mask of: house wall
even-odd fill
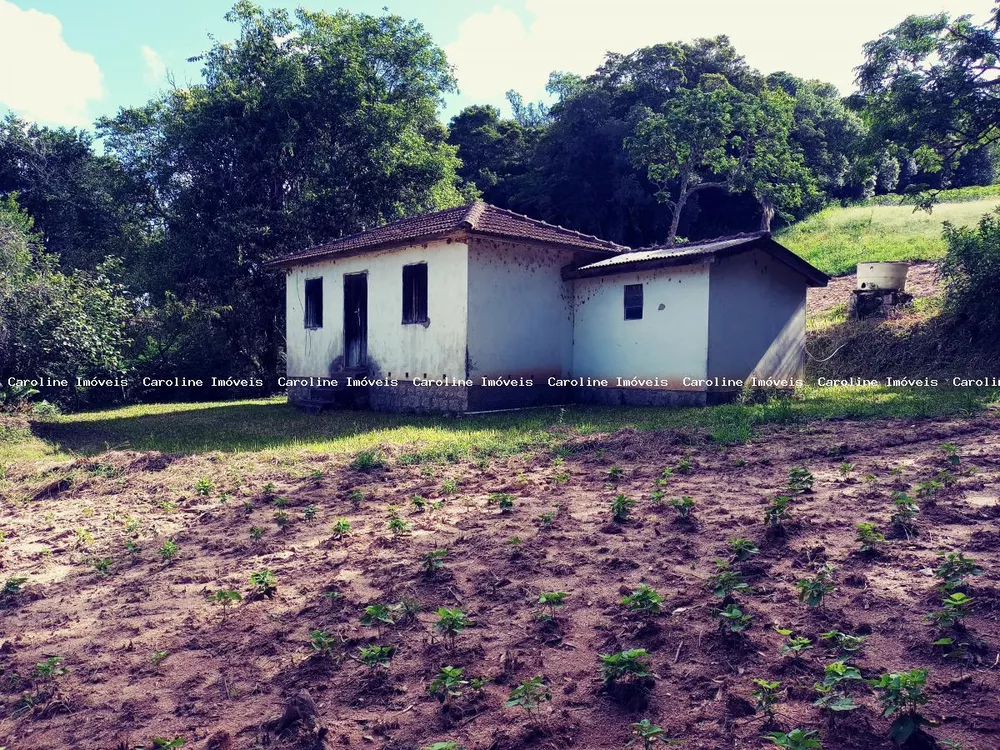
[[[709,336],[708,371],[710,377],[749,380],[751,376],[781,380],[796,380],[804,374],[806,281],[802,275],[764,251],[753,250],[718,260],[711,267],[709,315]]]
[[[610,380],[608,388],[581,387],[577,393],[583,400],[610,403],[664,405],[705,403],[704,386],[684,386],[682,378],[705,379],[707,371],[709,288],[709,265],[693,265],[682,267],[575,280],[574,299],[575,334],[572,369],[573,378],[598,378]],[[643,316],[641,320],[624,320],[624,285],[643,283]],[[661,379],[660,385],[618,385],[619,378]]]
[[[331,259],[289,269],[286,280],[287,373],[289,377],[326,377],[341,370],[344,356],[344,310],[343,275],[364,272],[368,274],[368,372],[371,376],[398,379],[401,384],[415,377],[464,379],[467,323],[468,248],[465,242],[442,240],[350,257]],[[465,409],[465,388],[457,386],[415,388],[404,386],[391,389],[370,389],[371,404],[375,409],[460,411]],[[428,263],[428,324],[402,324],[402,266],[420,262]],[[304,295],[306,279],[323,277],[323,328],[311,330],[304,327]],[[294,400],[302,395],[290,389],[289,396]]]
[[[573,292],[571,282],[562,281],[561,268],[583,258],[571,250],[474,237],[469,240],[468,279],[468,343],[467,374],[475,383],[470,392],[470,410],[491,409],[565,402],[570,394],[548,387],[549,376],[564,377],[571,371],[573,352]],[[531,380],[535,385],[502,387],[481,385],[482,377]]]

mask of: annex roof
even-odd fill
[[[567,269],[564,273],[564,278],[583,278],[664,267],[687,265],[702,262],[713,262],[715,258],[733,255],[752,249],[759,249],[769,253],[804,276],[810,286],[825,286],[829,280],[828,276],[774,240],[769,232],[753,232],[705,241],[668,246],[656,246],[627,251],[575,269]]]
[[[481,201],[470,204],[399,220],[272,260],[267,265],[271,267],[292,266],[343,254],[358,254],[448,236],[459,232],[505,239],[536,242],[605,254],[618,253],[629,249],[615,243],[531,218]]]

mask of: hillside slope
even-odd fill
[[[1000,206],[1000,194],[991,188],[978,191],[976,200],[953,200],[970,195],[965,191],[947,191],[942,194],[942,202],[930,213],[915,210],[911,205],[900,205],[894,196],[883,196],[876,202],[846,207],[833,206],[776,233],[777,239],[799,255],[828,274],[837,276],[854,272],[857,263],[866,261],[935,260],[945,255],[945,245],[942,235],[942,223],[948,221],[957,225],[972,225],[985,214]]]

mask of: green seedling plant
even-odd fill
[[[885,542],[885,537],[875,524],[871,523],[859,523],[855,526],[857,533],[857,540],[861,545],[859,551],[863,554],[868,554],[873,555],[877,553],[879,546]]]
[[[358,660],[373,672],[381,668],[387,668],[392,658],[394,651],[393,647],[389,646],[381,646],[373,644],[368,646],[359,647]]]
[[[715,560],[716,572],[708,580],[706,585],[718,599],[725,599],[736,592],[749,591],[749,586],[744,582],[740,571],[731,569],[729,563],[720,559]]]
[[[458,609],[441,607],[436,612],[438,619],[434,626],[437,631],[441,633],[449,647],[454,647],[457,635],[465,629],[474,625],[469,619],[465,613]]]
[[[945,443],[940,446],[945,455],[945,461],[951,466],[956,467],[960,465],[961,459],[958,453],[959,447],[951,442]]]
[[[715,610],[715,615],[718,620],[720,630],[724,633],[734,635],[738,635],[748,630],[751,625],[753,617],[751,614],[745,613],[735,604],[729,604],[719,609]]]
[[[651,657],[645,649],[631,649],[613,654],[599,654],[600,666],[600,672],[605,686],[617,684],[641,684],[657,677],[651,670]]]
[[[788,491],[793,494],[801,494],[811,490],[814,482],[814,477],[810,471],[802,467],[796,467],[789,471],[787,487]]]
[[[252,595],[256,597],[261,597],[269,599],[273,599],[277,591],[277,579],[273,573],[267,569],[264,569],[250,573],[249,580]]]
[[[774,530],[780,529],[782,525],[789,518],[789,508],[792,498],[788,495],[778,495],[770,499],[764,511],[764,524],[768,527]]]
[[[841,463],[838,469],[840,474],[844,479],[848,479],[854,467],[851,463],[846,461]]]
[[[63,657],[55,656],[50,656],[44,661],[36,663],[33,672],[34,676],[41,682],[51,682],[68,673],[68,670],[62,666],[64,661]]]
[[[764,736],[764,739],[776,746],[788,750],[822,750],[822,745],[818,737],[818,731],[814,730],[804,730],[800,728],[794,728],[787,733],[777,732],[772,732]]]
[[[964,673],[964,664],[970,659],[969,644],[951,636],[944,636],[933,642],[932,645],[942,649],[943,658],[958,662],[961,672]]]
[[[495,493],[490,496],[488,503],[491,505],[496,505],[502,513],[509,513],[514,507],[514,499],[512,495],[508,493]]]
[[[290,520],[289,514],[283,510],[279,510],[274,513],[273,517],[275,522],[279,529],[283,529],[289,524]]]
[[[338,639],[330,633],[317,629],[310,632],[309,639],[309,644],[312,651],[321,656],[327,657],[332,656],[339,643]]]
[[[934,571],[935,576],[939,579],[941,588],[948,593],[964,587],[966,583],[965,576],[980,576],[983,571],[979,568],[974,559],[967,557],[960,551],[941,553],[939,557],[940,563]]]
[[[669,501],[670,505],[674,508],[678,515],[679,519],[687,521],[691,519],[696,504],[692,497],[686,496],[673,498]]]
[[[883,709],[882,714],[884,718],[896,717],[890,727],[889,736],[896,745],[901,745],[908,741],[912,735],[920,730],[921,726],[930,724],[920,713],[920,706],[924,705],[928,700],[924,690],[929,672],[925,669],[915,669],[906,672],[882,674],[879,678],[867,682],[878,694]]]
[[[961,627],[964,619],[970,612],[974,599],[959,591],[953,591],[945,596],[942,601],[941,610],[926,615],[925,619],[932,621],[942,628],[948,628]]]
[[[623,494],[618,494],[611,503],[610,508],[613,520],[617,522],[624,522],[628,520],[631,510],[634,505],[634,500],[628,498]]]
[[[865,636],[857,636],[844,633],[838,630],[833,630],[820,634],[820,639],[832,642],[838,651],[844,654],[853,654],[858,652],[862,647],[866,639]]]
[[[270,499],[276,495],[277,489],[276,484],[271,481],[264,483],[261,493],[264,499]]]
[[[630,594],[623,597],[620,603],[631,611],[640,613],[646,615],[655,615],[661,612],[664,599],[653,587],[645,584],[639,584],[641,585]]]
[[[557,515],[556,511],[551,511],[540,514],[537,519],[540,525],[544,527],[548,527],[551,526]]]
[[[281,496],[273,498],[272,503],[273,506],[280,509],[288,507],[289,503],[288,498]]]
[[[167,539],[163,544],[158,551],[159,554],[164,563],[170,564],[175,558],[179,551],[179,549],[175,542],[169,539]]]
[[[381,637],[384,626],[391,626],[396,624],[396,613],[402,609],[399,605],[388,605],[378,603],[366,606],[360,618],[361,624],[370,627],[375,627],[380,638]]]
[[[366,472],[381,468],[386,465],[386,458],[382,451],[375,449],[367,449],[358,452],[355,456],[350,465],[352,469],[363,472]]]
[[[687,457],[680,459],[673,469],[673,473],[684,475],[691,475],[694,471],[694,466],[691,460]]]
[[[896,491],[891,494],[893,511],[890,517],[890,524],[909,538],[915,533],[915,522],[920,510],[916,502],[904,492]]]
[[[194,485],[194,490],[197,495],[206,497],[212,494],[215,487],[214,483],[211,479],[205,478],[199,478]]]
[[[743,562],[749,559],[750,557],[759,553],[759,549],[753,541],[744,537],[735,537],[728,540],[729,548],[733,559],[739,562]]]
[[[214,592],[207,597],[211,603],[220,605],[222,608],[222,619],[225,620],[228,615],[229,608],[242,600],[242,596],[238,591],[231,589],[222,589]]]
[[[389,519],[387,523],[387,527],[393,536],[397,538],[403,535],[408,534],[412,531],[412,525],[405,522],[398,514],[398,510],[394,507],[390,507],[389,512]]]
[[[680,740],[670,739],[665,737],[665,730],[661,727],[652,723],[649,719],[642,719],[641,721],[630,724],[630,728],[632,739],[626,743],[626,747],[631,747],[641,743],[642,750],[653,750],[655,744],[664,744],[671,745],[680,744]]]
[[[359,489],[353,489],[348,494],[348,499],[353,509],[358,510],[365,497],[365,493]]]
[[[249,534],[252,540],[258,541],[265,535],[265,531],[262,527],[256,526],[252,526],[250,529]]]
[[[607,476],[609,480],[615,481],[621,479],[625,473],[623,468],[617,465],[610,467],[607,471]]]
[[[348,535],[351,530],[351,523],[345,519],[341,518],[334,523],[332,527],[332,531],[334,539],[340,539]]]
[[[175,750],[184,746],[186,741],[183,738],[178,736],[171,739],[167,738],[155,737],[151,740],[152,744],[151,750]]]
[[[421,559],[423,572],[428,576],[432,576],[436,575],[444,569],[445,559],[448,554],[448,549],[435,549],[424,554]]]
[[[811,607],[822,607],[826,596],[834,587],[831,577],[834,569],[832,565],[828,563],[822,566],[813,577],[801,579],[794,584],[798,590],[798,599]]]
[[[920,482],[915,485],[917,498],[924,499],[930,498],[937,493],[944,489],[946,485],[953,483],[954,479],[948,472],[941,472],[933,479]]]
[[[306,521],[310,522],[314,520],[317,514],[317,506],[310,504],[303,507],[303,516]]]
[[[551,701],[552,697],[551,691],[543,676],[537,676],[532,678],[523,680],[511,690],[504,705],[509,708],[515,707],[523,709],[527,713],[529,721],[533,722],[537,721],[537,713],[542,705]]]
[[[812,648],[813,643],[811,639],[800,636],[794,636],[793,631],[787,628],[775,627],[775,631],[784,637],[785,641],[782,645],[780,651],[781,655],[787,655],[791,654],[793,658],[800,658],[804,652]]]
[[[166,650],[153,651],[149,659],[154,669],[158,667],[169,655],[169,652]]]
[[[441,742],[436,742],[421,749],[422,750],[465,750],[465,748],[454,741],[443,741]]]
[[[447,495],[457,494],[459,483],[457,479],[447,479],[442,484],[441,493]]]
[[[29,578],[22,576],[10,576],[5,580],[0,592],[0,600],[13,599],[22,593]]]
[[[543,609],[536,616],[538,620],[546,623],[555,622],[556,618],[556,610],[563,607],[568,596],[567,592],[558,591],[554,592],[544,592],[539,595],[538,603]]]
[[[863,679],[860,672],[856,667],[845,663],[842,659],[825,665],[823,682],[814,683],[814,689],[820,696],[813,704],[830,712],[831,722],[836,714],[843,712],[855,710],[859,708],[851,696],[846,693],[846,686],[850,681]]]
[[[424,511],[427,505],[427,501],[426,498],[420,495],[414,495],[411,500],[411,504],[419,511]]]
[[[127,539],[124,546],[127,553],[133,558],[137,556],[141,551],[141,546],[135,541],[131,539]]]
[[[97,573],[102,576],[109,576],[113,562],[111,558],[98,558],[93,561],[93,565]]]
[[[754,707],[756,712],[763,715],[767,723],[771,722],[775,715],[775,708],[782,696],[781,681],[770,681],[758,678],[753,680],[754,688],[751,693],[751,696],[754,700]]]
[[[447,702],[449,698],[456,698],[461,696],[465,687],[469,685],[469,681],[463,678],[464,669],[452,666],[443,666],[433,680],[428,684],[428,694],[443,704]]]

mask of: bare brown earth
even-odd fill
[[[3,497],[0,581],[15,574],[30,578],[24,591],[0,605],[0,744],[14,750],[150,748],[152,737],[185,739],[185,748],[363,747],[409,750],[450,739],[471,750],[530,748],[623,748],[631,723],[647,716],[689,748],[759,748],[764,727],[748,701],[754,676],[780,680],[788,691],[774,728],[820,728],[826,748],[890,748],[876,698],[865,686],[854,692],[863,708],[831,726],[815,706],[812,686],[835,656],[819,640],[799,663],[781,655],[776,623],[814,639],[831,628],[869,636],[855,663],[866,677],[919,667],[930,669],[927,714],[934,737],[959,741],[966,750],[993,750],[1000,735],[1000,532],[1000,444],[995,416],[959,421],[832,422],[772,430],[754,444],[723,451],[683,434],[628,431],[571,442],[564,459],[548,453],[475,464],[401,465],[398,461],[367,473],[350,469],[346,459],[304,454],[295,460],[265,462],[253,455],[184,457],[118,452],[72,463],[10,470],[20,489]],[[969,664],[946,661],[931,644],[937,631],[922,619],[941,599],[930,572],[940,551],[962,549],[985,570],[967,589],[976,602],[963,637],[972,644]],[[947,466],[940,445],[947,440],[961,447],[958,483],[923,500],[916,538],[891,538],[879,556],[858,554],[854,523],[871,520],[887,531],[891,492],[931,478]],[[761,552],[741,567],[754,592],[736,599],[755,618],[745,640],[723,639],[711,613],[720,603],[703,585],[734,535],[754,538]],[[649,649],[658,678],[645,707],[630,711],[601,691],[597,655],[634,647]],[[761,510],[798,465],[816,475],[814,491],[797,496],[786,535],[765,536]],[[442,708],[425,690],[438,668],[449,663],[489,682]],[[537,727],[519,709],[502,707],[512,684],[544,674],[553,694]],[[313,740],[264,730],[302,690],[316,703]],[[358,623],[365,604],[417,600],[423,609],[411,621],[377,632]],[[794,583],[827,561],[836,565],[836,587],[821,610],[797,602]],[[694,497],[696,523],[679,523],[671,506],[650,500],[656,477],[686,458],[694,472],[672,476],[666,495]],[[666,596],[663,615],[644,619],[628,618],[619,599],[643,582]],[[477,623],[449,646],[433,633],[436,608],[459,607]],[[372,640],[397,648],[386,675],[379,677],[352,657]],[[555,627],[536,620],[538,593],[569,592]],[[249,598],[248,575],[266,567],[279,579],[275,598]],[[32,669],[49,656],[62,656],[67,673],[48,689]],[[279,531],[263,487],[270,481],[287,501],[291,524]],[[613,524],[607,506],[618,491],[638,500],[630,521]],[[312,655],[308,641],[315,628],[343,638],[333,656]],[[225,587],[245,596],[226,619],[205,595]],[[423,575],[419,557],[436,547],[449,550],[443,574]],[[413,531],[394,540],[386,528],[388,505],[397,505]],[[487,501],[492,492],[511,492],[516,506],[505,515]],[[168,537],[180,548],[173,563],[162,562],[157,551]],[[344,516],[354,529],[345,539],[333,539],[331,525]],[[141,550],[132,558],[123,550],[131,520]],[[418,512],[409,501],[416,494],[441,507]],[[191,491],[202,476],[215,484],[209,497]],[[105,576],[92,565],[100,557],[113,560]],[[366,494],[356,510],[348,498],[354,488]],[[32,707],[22,697],[40,692],[49,696]],[[837,470],[845,459],[855,466],[847,480]],[[608,479],[612,465],[625,469],[621,480]],[[252,525],[266,530],[259,542],[248,535]],[[538,517],[556,512],[549,526]]]
[[[848,303],[852,292],[856,287],[856,274],[831,278],[827,286],[819,288],[809,288],[807,294],[807,315],[812,316],[819,312]],[[937,264],[930,262],[911,263],[907,276],[906,292],[917,298],[934,296],[940,293],[940,285],[937,276]]]

